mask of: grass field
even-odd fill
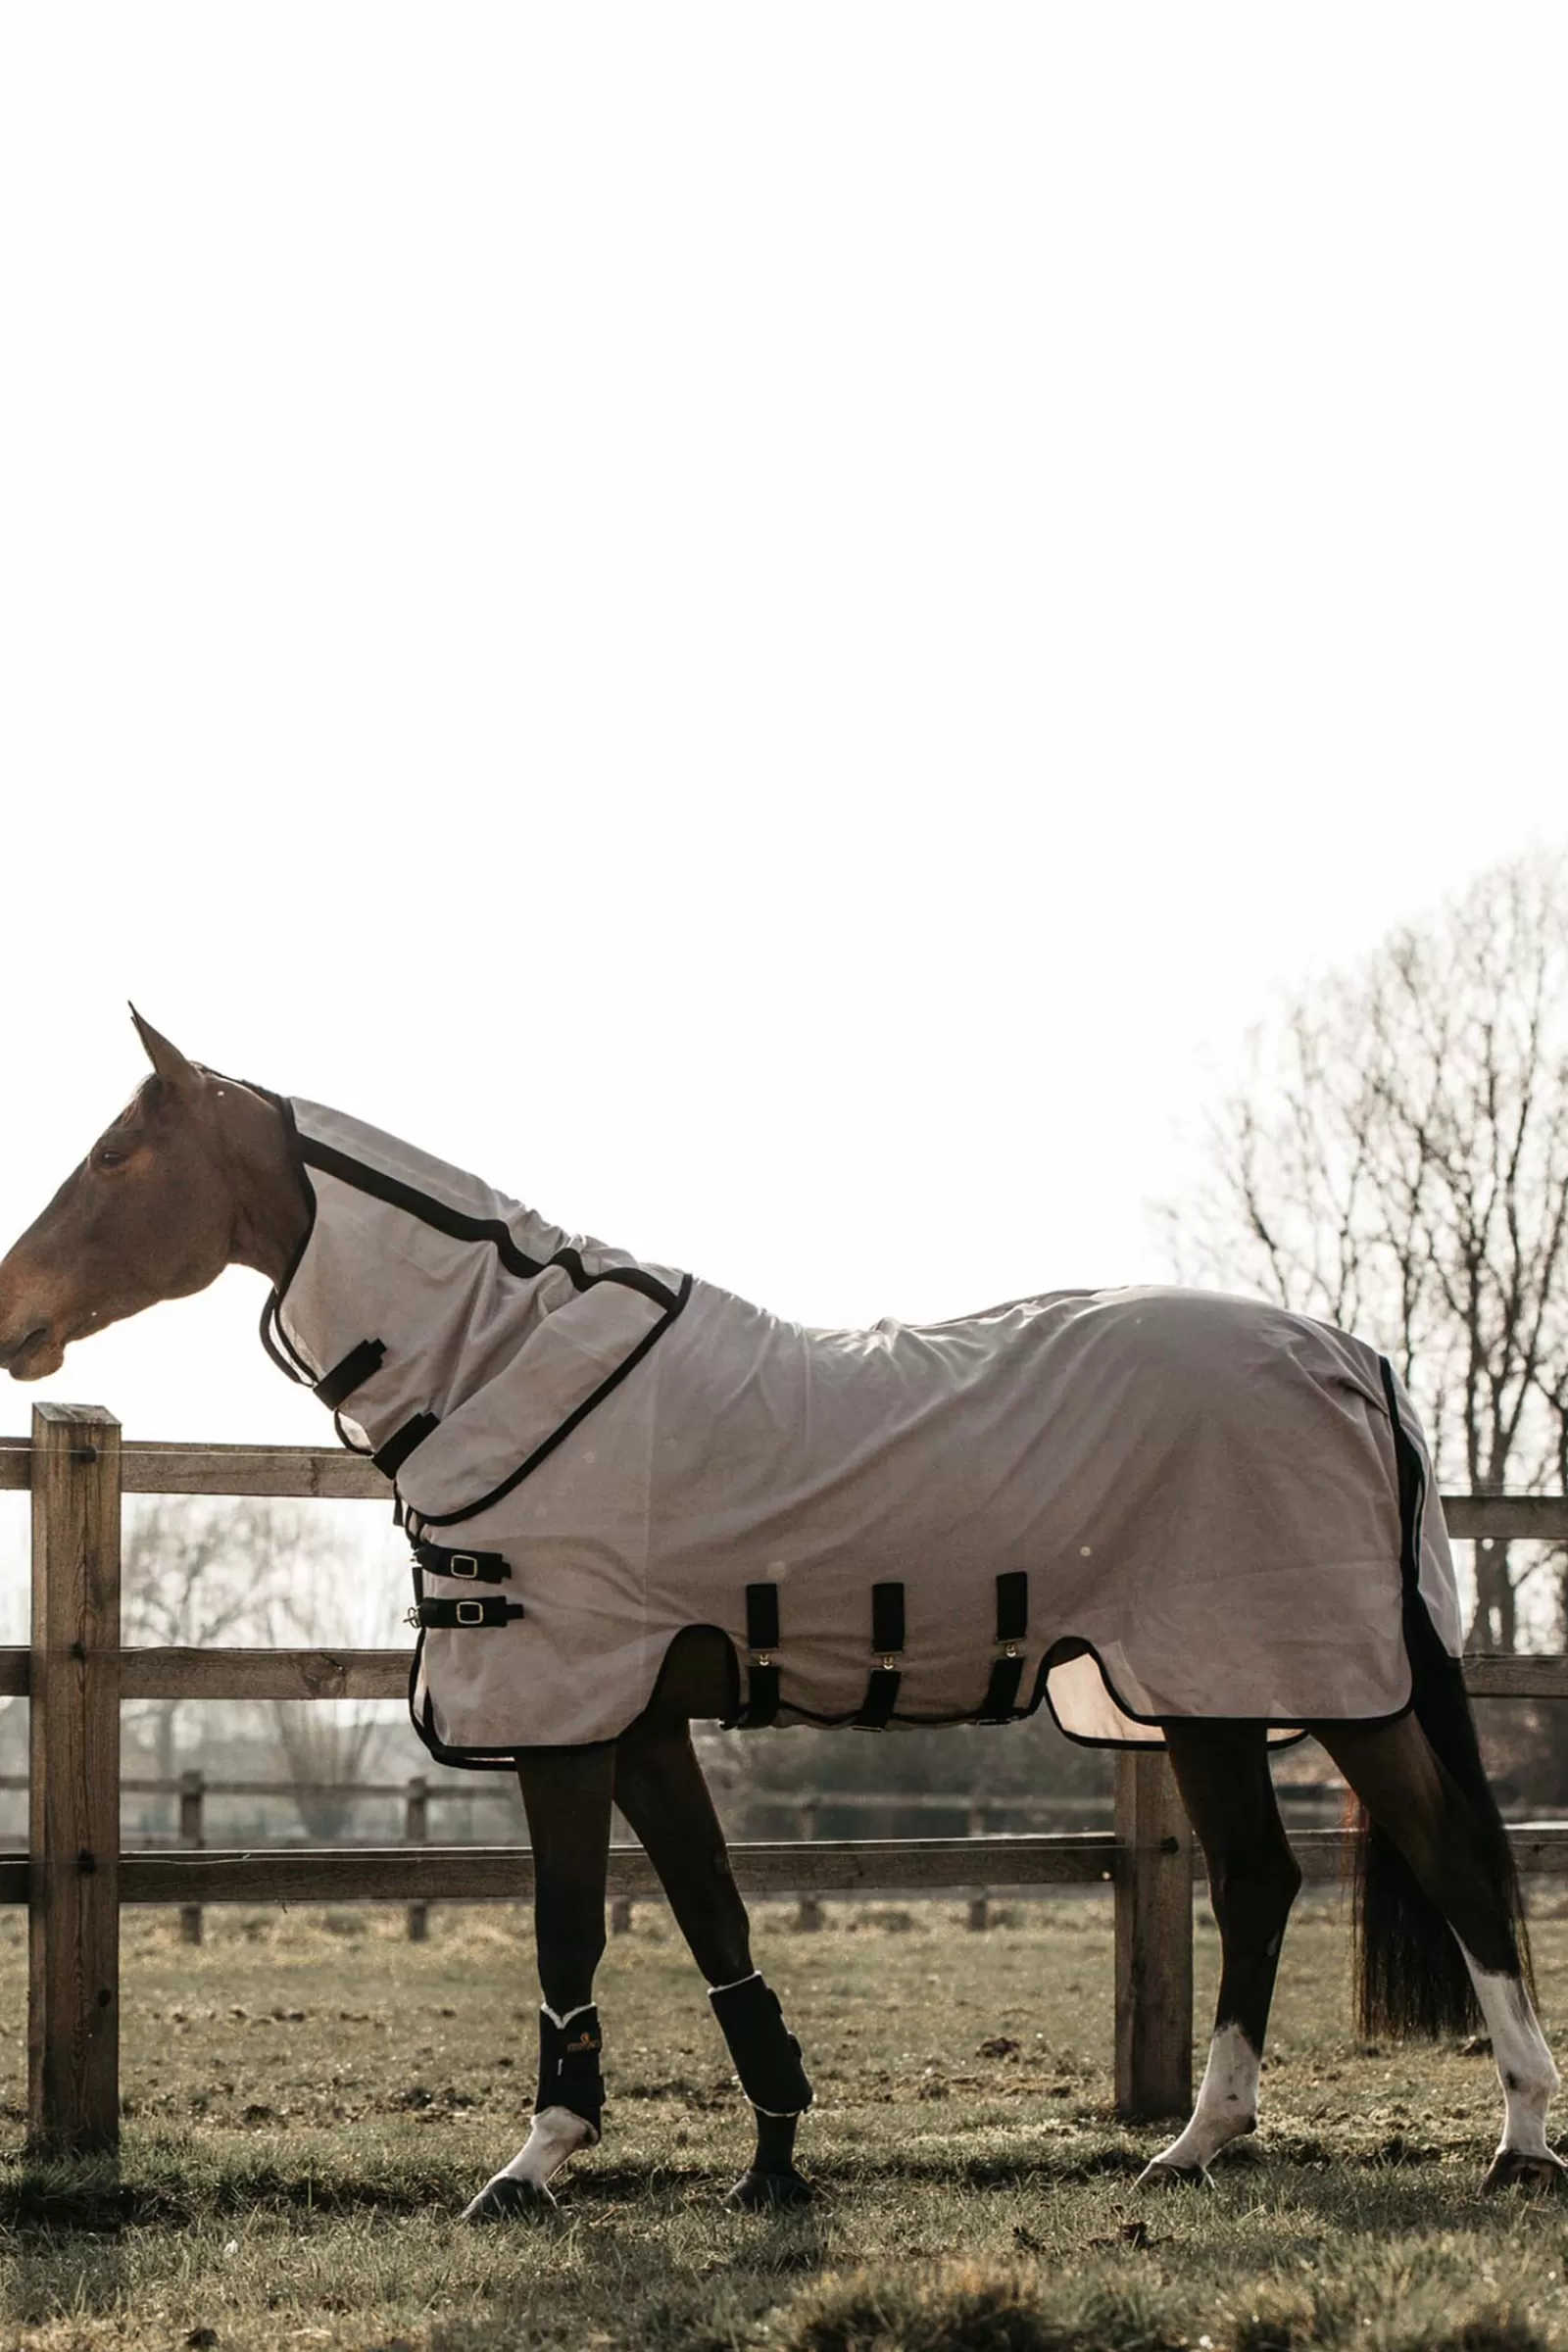
[[[806,2044],[820,2096],[802,2142],[822,2202],[802,2217],[731,2217],[717,2202],[748,2151],[743,2110],[693,1969],[657,1909],[612,1945],[600,1984],[612,2099],[604,2144],[568,2174],[559,2220],[543,2228],[463,2232],[453,2215],[521,2138],[531,2091],[535,1993],[526,1922],[496,1910],[436,1913],[428,1945],[409,1946],[395,1913],[208,1914],[208,1944],[181,1949],[172,1915],[126,1914],[123,2025],[126,2141],[121,2180],[53,2175],[21,2162],[25,1949],[20,1918],[0,1919],[1,2045],[0,2346],[408,2347],[408,2352],[502,2352],[502,2347],[755,2347],[757,2352],[1209,2347],[1568,2347],[1568,2198],[1483,2203],[1476,2192],[1500,2107],[1489,2058],[1447,2050],[1358,2049],[1348,2023],[1346,1936],[1333,1903],[1302,1908],[1288,1945],[1257,2154],[1221,2160],[1212,2193],[1137,2197],[1132,2176],[1162,2135],[1117,2126],[1109,2112],[1110,1918],[1098,1899],[1022,1906],[989,1936],[965,1934],[956,1905],[833,1911],[822,1935],[794,1935],[786,1911],[761,1917],[759,1952]],[[1568,2028],[1568,1921],[1542,1920],[1537,1948],[1547,2021]],[[1200,2001],[1210,1999],[1216,1943],[1205,1918],[1200,1940]]]

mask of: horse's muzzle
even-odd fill
[[[35,1325],[15,1342],[0,1341],[0,1366],[15,1379],[25,1382],[48,1377],[61,1368],[65,1351],[48,1325]]]

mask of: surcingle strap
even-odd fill
[[[901,1670],[894,1661],[902,1655],[905,1643],[905,1588],[902,1581],[878,1583],[872,1587],[872,1649],[880,1661],[869,1676],[865,1699],[853,1721],[859,1728],[885,1729],[892,1717],[902,1678]]]
[[[814,2092],[805,2070],[799,2042],[785,2026],[778,1997],[759,1973],[733,1984],[710,1990],[710,1998],[748,2100],[762,2113],[792,2117],[810,2106]]]
[[[562,2022],[547,2008],[540,2009],[540,2059],[535,2113],[561,2106],[589,2124],[597,2138],[601,2129],[604,2091],[601,2068],[602,2039],[596,2006],[590,2004],[570,2013]]]
[[[996,1637],[1000,1652],[994,1663],[979,1721],[1005,1722],[1015,1714],[1024,1665],[1022,1646],[1028,1628],[1028,1572],[1016,1571],[999,1574],[996,1579]]]
[[[425,1542],[417,1542],[413,1544],[414,1558],[425,1573],[452,1579],[489,1584],[511,1581],[513,1570],[505,1555],[495,1551],[466,1551],[453,1549]]]
[[[449,1599],[421,1598],[409,1613],[410,1621],[421,1629],[495,1628],[525,1615],[524,1605],[498,1598],[485,1597]]]
[[[371,1456],[374,1465],[388,1477],[393,1479],[411,1453],[439,1426],[439,1416],[426,1412],[414,1416],[400,1427]]]
[[[779,1645],[780,1620],[777,1585],[769,1581],[746,1585],[747,1644],[750,1655],[747,1702],[739,1722],[742,1728],[762,1728],[775,1722],[780,1702],[780,1670],[771,1655]]]
[[[362,1341],[315,1384],[314,1394],[330,1409],[335,1411],[347,1397],[378,1369],[386,1354],[386,1344],[378,1339]]]

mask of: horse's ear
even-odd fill
[[[130,1008],[134,1025],[157,1076],[173,1089],[182,1090],[199,1088],[202,1074],[177,1049],[141,1016],[132,1004]]]

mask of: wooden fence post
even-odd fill
[[[612,1936],[632,1933],[634,1920],[634,1902],[632,1897],[627,1895],[614,1895],[610,1898],[609,1913],[610,1932]],[[618,1808],[612,1808],[612,1824],[624,1824],[624,1816],[619,1813]]]
[[[181,1849],[198,1850],[204,1846],[204,1776],[198,1769],[181,1773],[179,1784],[178,1838]],[[203,1911],[199,1904],[181,1905],[179,1913],[179,1935],[182,1944],[201,1945],[203,1938]]]
[[[822,1929],[824,1922],[823,1908],[820,1899],[813,1894],[803,1893],[798,1898],[795,1926],[797,1932],[815,1933]],[[802,1841],[808,1842],[815,1840],[817,1833],[818,1807],[815,1799],[809,1799],[800,1805],[798,1816],[798,1835]]]
[[[428,1838],[428,1786],[423,1776],[412,1776],[407,1785],[405,1815],[405,1842],[412,1844],[425,1844]],[[407,1938],[416,1943],[428,1940],[428,1903],[421,1900],[410,1902],[407,1909]]]
[[[1189,2113],[1192,2098],[1193,2014],[1193,1878],[1189,1828],[1165,1752],[1127,1750],[1116,1758],[1115,1830],[1118,1848],[1114,1877],[1115,2012],[1115,2101],[1118,2114],[1129,2119]]]
[[[31,1417],[32,1572],[30,1677],[28,2142],[36,2152],[75,2156],[119,2148],[119,1970],[121,1429],[103,1408],[42,1402]]]
[[[982,1889],[971,1895],[968,1904],[966,1925],[971,1932],[984,1932],[989,1928],[990,1920],[987,1892]],[[989,1824],[989,1808],[982,1800],[969,1805],[967,1835],[972,1838],[985,1837]]]

